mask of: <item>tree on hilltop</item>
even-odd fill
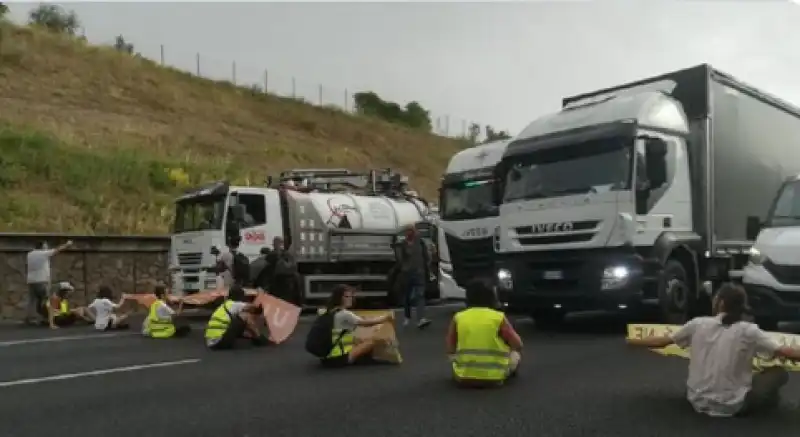
[[[486,138],[485,142],[491,142],[495,141],[511,139],[512,137],[505,131],[495,131],[493,127],[486,125],[485,130]]]
[[[426,131],[429,132],[432,126],[429,112],[416,101],[410,102],[403,107],[396,102],[386,101],[381,98],[375,93],[371,92],[361,92],[354,94],[355,108],[357,113],[367,116],[378,118],[388,122]]]
[[[5,3],[1,2],[0,3],[0,18],[1,18],[9,12],[9,8],[8,7]]]
[[[80,20],[74,11],[68,11],[60,6],[51,4],[41,4],[29,13],[29,18],[28,23],[34,26],[38,26],[57,33],[63,33],[72,36],[76,35],[81,26]]]
[[[114,47],[117,51],[129,54],[133,54],[134,48],[134,44],[128,43],[122,35],[118,35],[115,40]]]

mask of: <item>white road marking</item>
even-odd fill
[[[81,335],[48,337],[44,338],[36,338],[4,341],[0,341],[0,347],[6,347],[19,345],[32,344],[70,341],[103,338],[109,338],[137,335],[139,332],[119,332],[117,333],[107,333],[101,334],[101,333]]]
[[[104,375],[108,374],[129,372],[155,368],[167,367],[188,364],[197,363],[201,361],[200,359],[183,359],[185,360],[154,363],[150,364],[136,365],[115,368],[95,370],[91,371],[75,373],[54,375],[50,376],[35,378],[23,379],[11,381],[0,382],[0,388],[41,383],[46,382],[56,381]]]

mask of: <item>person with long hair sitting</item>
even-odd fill
[[[329,354],[321,360],[322,366],[330,368],[337,368],[346,367],[350,365],[376,363],[372,358],[372,353],[376,346],[383,344],[385,340],[372,338],[356,340],[353,333],[357,327],[369,327],[379,325],[393,320],[395,315],[391,312],[383,316],[367,319],[359,316],[351,311],[355,296],[355,289],[346,285],[337,285],[332,291],[324,312],[333,314],[333,329],[331,333],[333,340],[333,346]]]
[[[780,389],[788,382],[788,373],[781,367],[771,367],[753,375],[753,360],[758,355],[796,360],[800,360],[800,350],[780,345],[755,324],[744,320],[748,308],[746,291],[739,285],[728,283],[719,289],[712,301],[713,316],[698,317],[691,320],[670,336],[655,336],[626,340],[631,347],[662,348],[675,344],[682,348],[689,348],[690,359],[687,386],[687,399],[697,412],[716,417],[727,417],[752,413],[778,404]]]
[[[447,351],[451,364],[454,379],[460,386],[485,387],[502,385],[508,378],[516,376],[521,357],[523,342],[503,312],[497,310],[498,303],[494,289],[488,282],[479,279],[469,282],[465,288],[467,309],[458,312],[451,321],[446,338]]]

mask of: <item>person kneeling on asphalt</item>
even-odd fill
[[[180,304],[177,311],[173,310],[167,303],[167,291],[166,286],[160,284],[155,287],[154,293],[157,300],[150,305],[147,317],[142,327],[142,334],[147,337],[157,339],[178,338],[187,336],[191,331],[191,327],[187,324],[175,318],[182,312],[183,303]]]
[[[466,285],[466,297],[467,309],[458,312],[453,318],[446,337],[447,351],[451,362],[454,380],[460,385],[481,387],[502,385],[508,378],[516,376],[521,357],[523,344],[521,339],[503,312],[497,310],[497,299],[493,288],[487,281],[475,280]]]
[[[307,338],[306,350],[319,358],[323,366],[329,368],[340,368],[355,364],[368,364],[377,363],[372,357],[373,350],[378,346],[383,344],[386,340],[378,339],[365,339],[357,340],[354,336],[354,332],[357,327],[367,327],[379,325],[393,320],[395,315],[391,312],[381,317],[365,319],[350,311],[355,297],[355,289],[346,285],[337,285],[332,291],[329,301],[323,313],[319,316]]]
[[[84,320],[92,324],[93,320],[88,314],[85,307],[70,308],[68,299],[70,294],[75,290],[69,282],[59,282],[57,292],[49,299],[47,307],[49,325],[51,329],[57,329],[60,327],[72,326],[80,319]]]
[[[716,417],[728,417],[749,414],[779,405],[779,391],[788,381],[788,373],[781,367],[771,367],[753,375],[753,359],[758,355],[795,360],[800,360],[800,350],[788,347],[783,347],[772,339],[755,324],[743,320],[748,309],[746,292],[741,286],[729,283],[722,286],[713,298],[712,307],[715,315],[692,319],[671,336],[661,336],[627,340],[628,345],[651,348],[662,348],[675,344],[682,348],[689,348],[690,359],[687,386],[687,398],[696,412]]]
[[[234,348],[237,340],[242,339],[249,339],[255,346],[264,346],[270,344],[267,336],[263,334],[257,322],[258,315],[260,315],[262,310],[260,306],[245,302],[246,296],[244,289],[240,285],[236,284],[229,289],[228,297],[212,314],[205,331],[206,345],[213,350],[230,349]]]

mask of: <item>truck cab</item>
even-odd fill
[[[176,200],[176,214],[171,251],[176,292],[188,294],[219,287],[217,274],[213,272],[219,254],[234,236],[240,236],[239,251],[252,260],[258,257],[262,248],[271,247],[274,237],[282,237],[285,246],[297,262],[300,291],[295,303],[325,300],[333,286],[342,283],[357,287],[359,297],[390,298],[393,291],[387,275],[395,264],[394,244],[400,231],[407,225],[424,226],[430,219],[428,203],[408,188],[408,178],[389,169],[356,172],[346,169],[295,169],[281,173],[278,178],[268,178],[267,186],[233,186],[223,180],[191,190]]]
[[[472,278],[483,277],[489,280],[493,279],[495,229],[498,223],[498,209],[493,197],[495,189],[494,168],[501,158],[509,142],[504,140],[484,144],[461,151],[452,157],[445,172],[440,190],[439,251],[440,255],[439,268],[439,288],[443,299],[460,300],[465,299],[464,285]]]
[[[750,217],[748,224],[748,233],[755,238],[755,243],[751,249],[748,262],[743,271],[742,282],[747,291],[750,305],[760,325],[766,329],[776,329],[778,321],[795,321],[800,319],[800,174],[787,180],[778,191],[765,221],[761,222],[758,217]]]

